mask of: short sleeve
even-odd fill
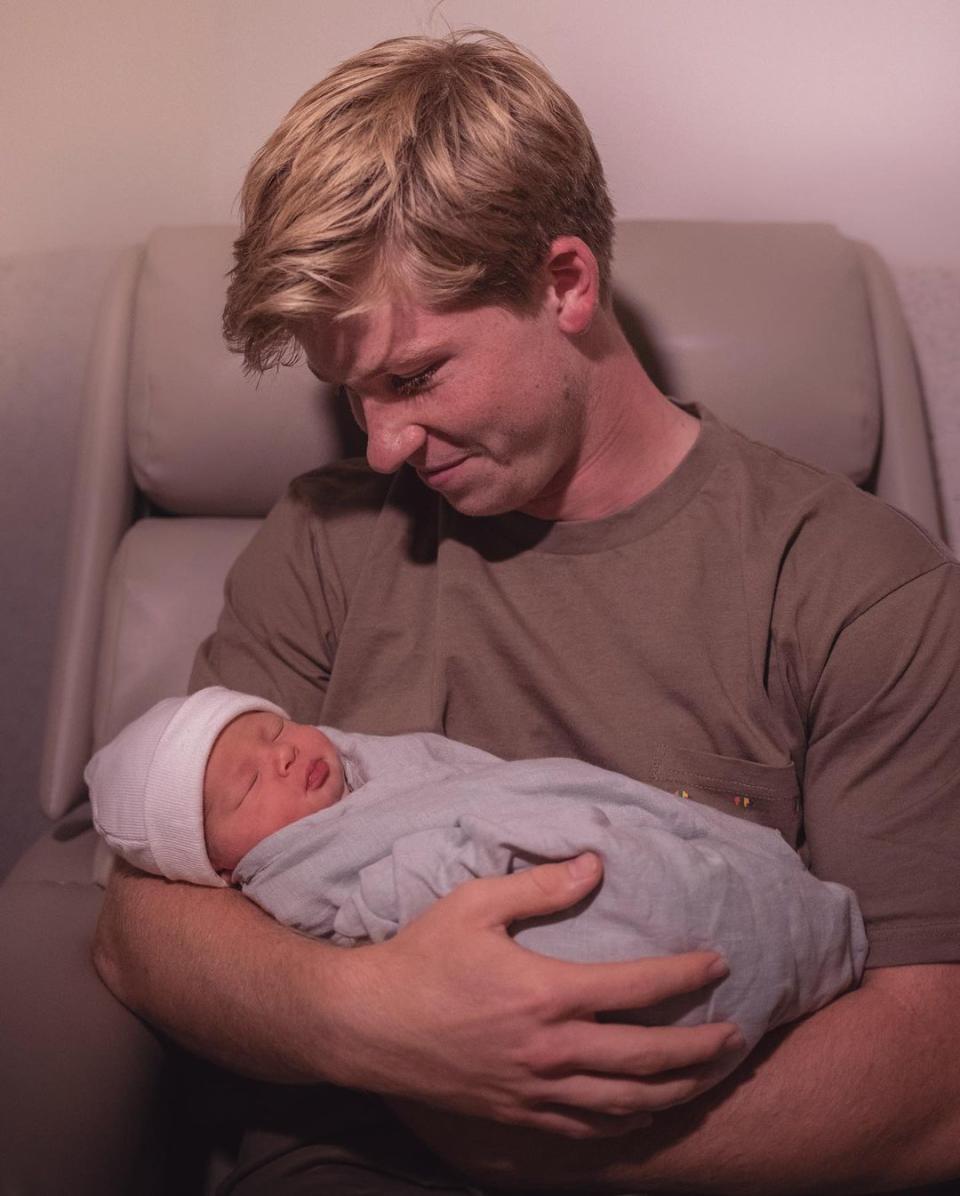
[[[858,895],[870,941],[869,967],[960,960],[960,886],[957,882],[957,861],[960,857],[960,566],[948,561],[894,589],[858,615],[838,633],[813,693],[804,777],[804,831],[810,868],[817,876],[849,886]]]
[[[283,707],[296,720],[317,723],[335,652],[336,627],[342,620],[345,601],[332,563],[321,569],[315,546],[315,513],[292,493],[276,506],[230,570],[225,584],[224,604],[215,632],[201,645],[196,656],[190,680],[190,691],[216,684],[265,697]]]

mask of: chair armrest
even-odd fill
[[[103,894],[97,885],[13,880],[0,887],[0,1071],[0,1123],[4,1128],[4,1147],[0,1165],[0,1190],[42,1196],[119,1196],[156,1191],[150,1177],[159,1177],[158,1136],[163,1049],[156,1037],[106,990],[90,962],[90,945]]]

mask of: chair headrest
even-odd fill
[[[880,431],[880,395],[870,311],[857,247],[828,226],[637,221],[618,224],[615,252],[615,290],[620,317],[641,358],[667,393],[703,403],[745,433],[863,483],[877,457]],[[162,509],[175,513],[254,516],[265,513],[296,474],[360,448],[342,404],[301,365],[255,380],[243,376],[240,359],[227,351],[221,338],[220,321],[235,229],[224,227],[159,229],[148,242],[138,288],[131,365],[128,437],[136,484]]]
[[[240,358],[227,350],[221,336],[221,316],[236,231],[229,227],[193,227],[157,230],[148,241],[137,292],[128,406],[128,446],[136,485],[164,511],[181,514],[252,516],[265,514],[284,491],[291,478],[319,464],[343,456],[348,449],[347,412],[337,410],[336,397],[302,366],[277,371],[257,380],[244,376]]]
[[[826,469],[842,473],[861,484],[870,476],[880,447],[881,395],[873,322],[859,246],[824,224],[762,224],[672,221],[635,221],[618,224],[614,260],[621,321],[639,355],[665,393],[703,403],[723,420],[752,437]]]

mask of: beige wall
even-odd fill
[[[824,219],[876,244],[892,262],[960,265],[960,158],[955,141],[960,122],[960,5],[950,0],[600,0],[588,9],[578,0],[287,0],[81,0],[6,0],[0,66],[4,103],[0,184],[0,253],[134,240],[157,222],[226,221],[247,159],[293,99],[338,59],[384,36],[484,23],[516,37],[538,55],[578,99],[598,140],[619,211],[626,216]]]

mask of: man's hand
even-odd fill
[[[125,1003],[191,1049],[246,1074],[287,1082],[331,1081],[507,1123],[583,1138],[625,1133],[646,1121],[647,1113],[693,1097],[706,1085],[701,1068],[725,1051],[743,1047],[738,1030],[728,1023],[685,1029],[597,1023],[596,1012],[639,1008],[713,983],[727,972],[721,959],[708,952],[614,964],[575,964],[542,957],[515,944],[506,929],[516,920],[562,911],[587,896],[601,878],[600,860],[589,855],[503,877],[470,881],[440,901],[386,944],[345,950],[314,941],[280,926],[236,892],[173,884],[124,869],[111,880],[98,934],[95,962],[108,985]]]
[[[328,996],[343,1018],[336,1081],[505,1123],[533,1127],[576,1138],[626,1133],[649,1120],[649,1113],[692,1098],[709,1083],[702,1068],[725,1051],[743,1048],[741,1033],[730,1022],[690,1028],[657,1028],[596,1022],[597,1012],[639,1008],[700,988],[725,976],[727,967],[715,953],[703,952],[625,963],[583,965],[548,959],[516,945],[506,930],[513,921],[563,910],[588,894],[600,879],[600,861],[591,853],[565,863],[544,865],[506,877],[469,881],[379,947],[352,950],[333,980]]]

